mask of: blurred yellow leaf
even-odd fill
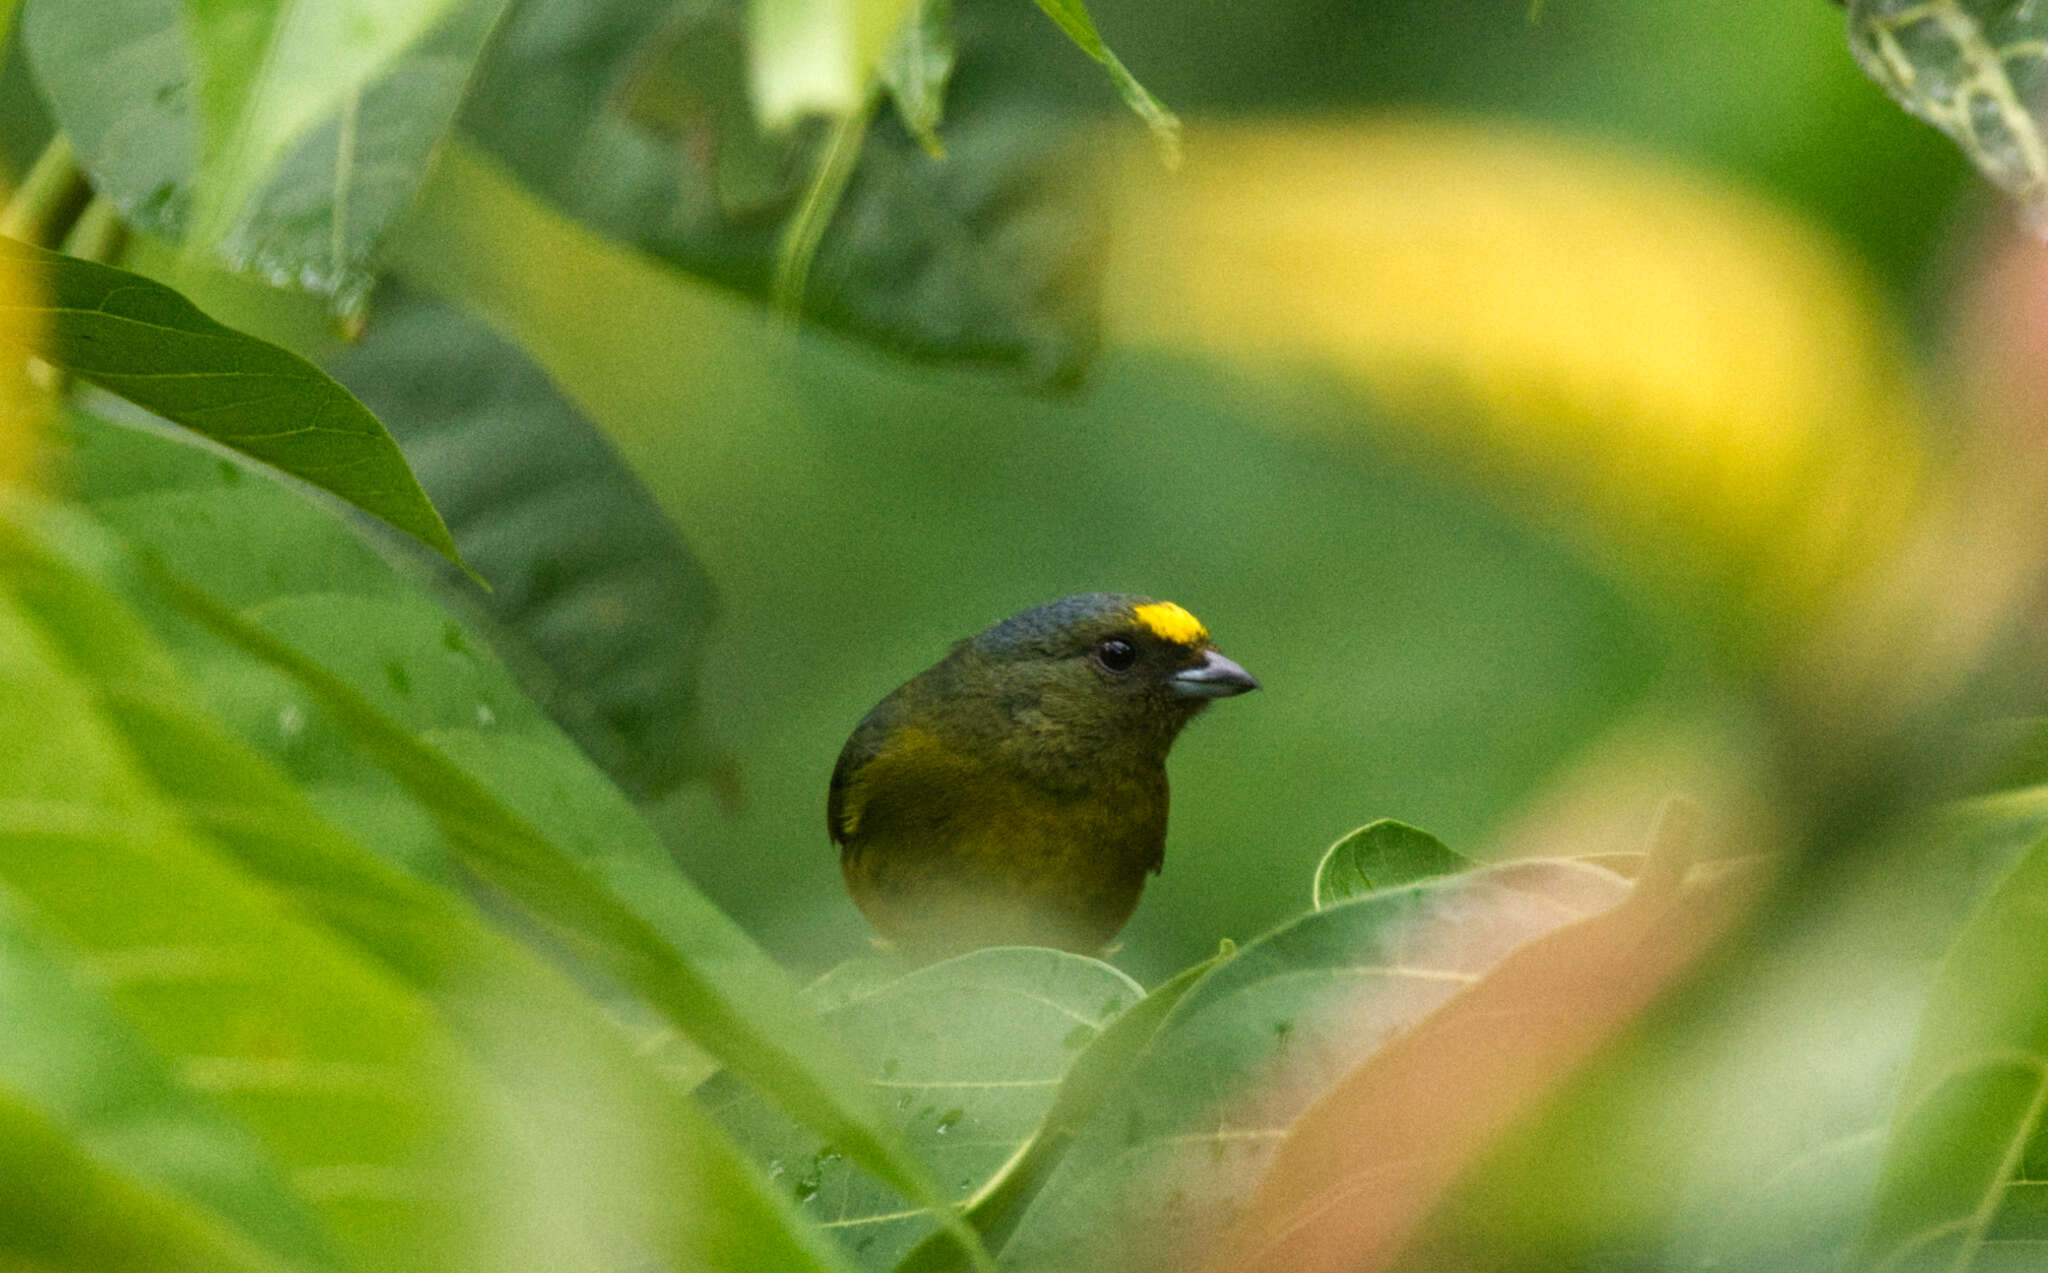
[[[1405,444],[1664,585],[1701,597],[1748,639],[1751,625],[1803,624],[1896,549],[1931,492],[1930,465],[1902,344],[1850,258],[1821,233],[1762,200],[1696,173],[1505,122],[1413,117],[1316,123],[1249,123],[1191,133],[1186,168],[1173,175],[1133,162],[1111,291],[1115,322],[1140,340],[1266,365],[1331,367],[1388,409],[1367,418]]]
[[[0,355],[0,491],[17,486],[25,480],[32,456],[42,403],[41,396],[28,382],[25,365],[18,359]],[[26,284],[4,260],[0,260],[0,350],[30,346],[36,336],[35,309],[26,296]],[[4,203],[4,192],[0,192],[0,203]]]

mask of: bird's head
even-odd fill
[[[983,689],[1002,704],[1012,724],[1042,742],[1078,752],[1127,746],[1163,754],[1181,728],[1211,701],[1259,688],[1258,680],[1215,648],[1204,625],[1178,604],[1133,595],[1100,593],[1067,597],[1012,616],[963,643],[962,652],[976,668]]]

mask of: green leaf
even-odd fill
[[[1082,0],[1038,0],[1039,6],[1078,47],[1103,66],[1118,94],[1151,131],[1162,158],[1169,166],[1177,164],[1180,156],[1181,123],[1128,70],[1102,40]]]
[[[913,21],[905,21],[879,67],[880,79],[891,95],[904,128],[933,159],[944,159],[945,151],[937,131],[943,119],[945,90],[959,57],[954,41],[951,0],[923,0]]]
[[[384,570],[335,523],[297,510],[288,492],[214,471],[212,486],[158,493],[127,492],[93,502],[105,518],[159,550],[169,569],[162,586],[177,610],[214,638],[180,648],[246,735],[315,771],[334,772],[337,751],[366,759],[402,786],[430,819],[439,843],[408,847],[432,864],[439,854],[496,887],[564,945],[644,1002],[685,1036],[906,1194],[932,1202],[938,1193],[912,1159],[890,1143],[834,1040],[803,1006],[779,970],[723,914],[685,881],[629,803],[544,718],[458,624]],[[97,452],[165,443],[80,419]],[[218,544],[271,538],[270,558],[220,552]],[[328,561],[340,580],[369,580],[366,592],[334,591]],[[173,481],[198,482],[202,471],[172,463]],[[110,464],[115,472],[156,472],[153,463]]]
[[[748,0],[751,39],[749,53],[753,97],[760,120],[771,130],[781,130],[808,113],[843,116],[859,108],[882,58],[912,14],[917,0]]]
[[[964,1201],[1015,1157],[1051,1108],[1069,1063],[1142,993],[1138,986],[1112,967],[1088,958],[1039,948],[991,948],[937,963],[851,998],[825,1015],[846,1041],[894,1128],[949,1193]],[[721,1076],[708,1083],[701,1094],[723,1124],[761,1159],[816,1222],[831,1232],[865,1269],[886,1269],[935,1227],[929,1213],[845,1162],[839,1147],[775,1115],[737,1083]]]
[[[1863,70],[1908,111],[1946,133],[1990,181],[2017,202],[2024,218],[2038,231],[2048,231],[2048,138],[2040,124],[2048,98],[2042,73],[2048,16],[2033,0],[1849,0],[1849,44]]]
[[[0,519],[0,665],[9,669],[0,702],[0,736],[37,741],[0,768],[0,882],[94,964],[113,1004],[155,1050],[174,1061],[181,1081],[246,1126],[277,1162],[294,1192],[311,1207],[346,1258],[453,1267],[477,1235],[434,1184],[475,1167],[464,1132],[476,1094],[451,1042],[412,994],[221,856],[181,818],[178,792],[163,790],[134,759],[108,702],[176,701],[176,671],[116,600],[39,546],[20,520]]]
[[[2000,1252],[2023,1248],[2000,1244],[2048,1242],[2048,1212],[2040,1206],[2048,1144],[2048,937],[2039,921],[2048,901],[2048,840],[2030,850],[1965,924],[1945,958],[1928,1002],[1894,1116],[1873,1211],[1852,1268],[1913,1270],[1993,1267]]]
[[[646,1065],[624,1033],[530,953],[493,931],[453,896],[392,871],[318,819],[283,777],[222,732],[179,692],[176,674],[137,623],[70,562],[23,536],[6,562],[18,592],[41,609],[63,608],[56,641],[95,686],[102,721],[148,783],[173,797],[195,843],[210,845],[257,891],[288,900],[300,919],[320,923],[413,995],[411,1029],[446,1027],[468,1055],[449,1058],[449,1096],[468,1112],[458,1149],[438,1174],[380,1175],[354,1158],[297,1172],[292,1180],[342,1226],[378,1224],[356,1236],[355,1256],[372,1266],[410,1267],[403,1236],[415,1228],[446,1242],[445,1267],[546,1269],[590,1260],[763,1270],[832,1268],[829,1248],[800,1224],[693,1104]],[[423,1139],[417,1121],[398,1116],[384,1090],[426,1100],[436,1088],[432,1069],[392,1071],[373,1088],[332,1066],[294,1079],[287,1057],[241,1063],[266,1121],[296,1149],[316,1127],[361,1152],[373,1127],[407,1145]],[[120,988],[132,983],[172,996],[171,1025],[189,1031],[204,1015],[200,992],[267,980],[223,953],[195,947],[149,945],[97,957],[96,979]],[[135,567],[109,545],[72,527],[70,553],[135,586]],[[163,1147],[185,1176],[209,1163],[196,1136]],[[21,1054],[61,1064],[62,1036],[13,1041]],[[186,1082],[223,1068],[222,1058],[203,1048],[185,1067]],[[129,924],[150,904],[110,894],[97,904],[120,908]],[[291,1038],[258,1031],[250,1045],[276,1050]],[[68,1041],[106,1061],[104,1038]],[[321,1101],[300,1086],[344,1102],[321,1123]],[[562,1193],[561,1181],[574,1177],[588,1194]],[[385,1029],[367,1016],[342,1028]],[[128,1099],[150,1095],[130,1077]]]
[[[1332,1082],[1477,979],[1520,945],[1573,920],[1611,908],[1627,893],[1628,884],[1608,871],[1572,862],[1533,859],[1393,888],[1308,915],[1252,943],[1198,981],[1172,1010],[1156,1037],[1115,1085],[1025,1215],[1002,1255],[1005,1269],[1115,1268],[1133,1273],[1189,1267],[1227,1230],[1290,1124]]]
[[[1216,956],[1181,971],[1113,1020],[1083,1048],[1063,1078],[1052,1107],[1024,1147],[973,1197],[966,1211],[966,1220],[993,1250],[1002,1248],[1069,1148],[1132,1065],[1142,1056],[1174,1007],[1204,976],[1236,954],[1234,944],[1225,940]],[[950,1233],[936,1232],[924,1239],[895,1266],[894,1273],[947,1273],[965,1266],[960,1249]]]
[[[1379,889],[1412,883],[1469,869],[1472,862],[1453,852],[1428,833],[1392,819],[1380,819],[1363,826],[1336,841],[1319,862],[1313,886],[1313,905],[1316,910]]]
[[[947,89],[947,161],[939,163],[892,117],[867,128],[848,187],[820,241],[803,297],[803,316],[901,354],[1013,370],[1033,383],[1062,388],[1079,380],[1097,348],[1106,197],[1100,138],[1028,72],[1033,30],[1000,5],[956,10],[957,66]],[[742,86],[716,69],[742,48],[737,6],[713,3],[684,21],[630,0],[571,0],[513,10],[463,110],[461,131],[546,201],[608,236],[757,299],[771,298],[784,231],[817,167],[823,129],[801,127],[787,137],[769,137],[753,123]],[[457,231],[483,201],[519,200],[495,171],[449,152],[400,253],[409,266],[449,272],[464,258],[516,257],[522,270],[536,240],[510,234],[500,208]],[[557,241],[522,216],[517,223],[544,242]]]
[[[27,351],[216,442],[321,488],[386,522],[460,565],[453,540],[384,426],[342,387],[299,356],[214,322],[175,291],[138,275],[0,238],[0,258],[22,271],[33,297],[27,329],[44,331],[44,344]]]
[[[376,243],[413,198],[505,0],[424,0],[416,4],[282,0],[114,0],[86,5],[38,0],[25,22],[29,48],[60,127],[75,144],[96,185],[134,225],[217,252],[236,268],[333,297],[338,311],[353,315],[367,293]]]
[[[0,1012],[9,1024],[0,1034],[0,1105],[18,1117],[39,1119],[42,1136],[58,1136],[127,1187],[160,1193],[163,1206],[179,1205],[194,1231],[218,1232],[223,1246],[246,1245],[245,1261],[260,1250],[279,1263],[305,1269],[340,1269],[338,1259],[315,1220],[289,1189],[267,1154],[248,1132],[184,1088],[101,996],[86,987],[95,969],[0,892]],[[14,1184],[23,1178],[1,1166],[0,1212],[20,1205]],[[101,974],[116,966],[102,958]]]
[[[653,799],[705,769],[697,679],[716,604],[710,580],[660,507],[610,443],[519,350],[473,319],[412,291],[384,288],[364,338],[328,364],[334,375],[374,409],[396,438],[472,569],[494,585],[487,594],[453,570],[441,571],[443,590],[483,632],[520,683],[618,784],[640,799]]]
[[[288,1273],[291,1267],[177,1198],[165,1194],[95,1158],[75,1137],[0,1088],[0,1184],[6,1191],[0,1205],[0,1266],[38,1273],[94,1273],[114,1269],[143,1273],[187,1273],[198,1268],[233,1273]]]

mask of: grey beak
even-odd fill
[[[1205,652],[1201,665],[1178,672],[1171,677],[1171,683],[1176,693],[1183,696],[1204,699],[1228,697],[1260,688],[1260,683],[1240,665],[1212,648]]]

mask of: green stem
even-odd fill
[[[115,264],[125,243],[126,229],[111,201],[104,196],[94,195],[63,240],[63,251],[68,255],[81,259],[106,264]]]
[[[775,306],[794,316],[800,314],[813,260],[825,232],[837,211],[858,160],[879,95],[871,90],[860,105],[840,118],[834,126],[818,168],[802,202],[786,228],[779,253],[774,292]]]
[[[0,210],[0,235],[43,246],[61,241],[63,234],[90,196],[90,188],[78,166],[68,140],[60,133],[51,139],[4,210]]]

